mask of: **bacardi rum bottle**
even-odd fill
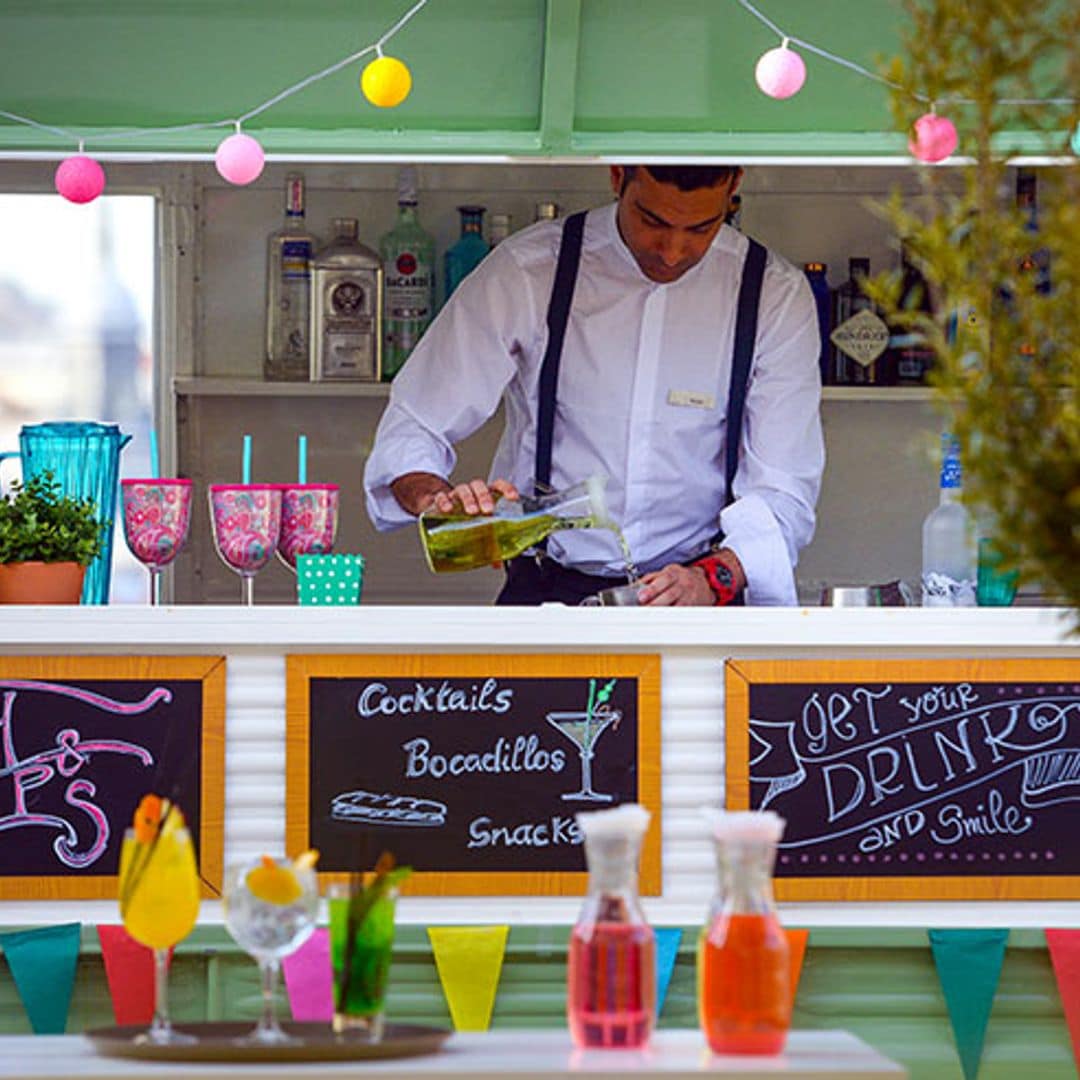
[[[407,167],[400,171],[398,181],[398,216],[394,227],[380,239],[380,250],[384,271],[383,363],[382,378],[387,382],[394,377],[426,329],[433,315],[435,299],[435,247],[433,238],[421,227],[417,219],[417,185],[415,168]]]
[[[269,380],[307,381],[310,373],[309,328],[311,269],[314,239],[305,229],[304,186],[303,176],[291,175],[286,178],[285,220],[282,228],[270,235],[268,244],[267,277],[265,378]]]

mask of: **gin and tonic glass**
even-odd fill
[[[595,755],[595,745],[601,735],[621,718],[621,710],[610,708],[605,702],[588,711],[558,711],[545,714],[547,721],[569,739],[577,747],[581,764],[581,785],[578,791],[561,795],[564,801],[612,802],[614,795],[595,792],[592,785],[592,762]]]
[[[301,859],[292,863],[263,856],[233,864],[226,873],[223,895],[226,926],[237,943],[257,961],[261,973],[263,1008],[259,1021],[251,1033],[239,1041],[248,1045],[279,1045],[297,1041],[281,1028],[276,1016],[274,1001],[282,958],[292,953],[309,938],[315,927],[319,903],[318,883],[312,860]]]
[[[297,556],[329,554],[333,547],[337,532],[339,497],[339,486],[335,484],[317,484],[282,484],[281,530],[277,550],[278,557],[291,571],[296,572]]]
[[[242,582],[242,603],[253,605],[253,582],[255,574],[264,567],[274,554],[280,536],[282,492],[278,484],[218,484],[209,486],[210,513],[216,549],[223,562],[240,575]]]
[[[192,482],[189,478],[156,479],[125,479],[121,481],[124,536],[132,555],[149,569],[150,577],[149,604],[160,604],[160,582],[162,569],[176,558],[187,538],[191,513]]]

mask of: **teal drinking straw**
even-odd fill
[[[242,483],[246,485],[251,483],[251,468],[252,436],[246,433],[243,438],[242,479]]]
[[[149,433],[150,469],[150,477],[156,480],[159,476],[159,452],[157,436],[155,430],[151,429]]]
[[[298,438],[298,484],[307,484],[307,436],[302,434]]]

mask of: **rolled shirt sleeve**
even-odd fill
[[[815,526],[815,511],[825,459],[820,413],[819,329],[813,298],[804,277],[791,265],[770,260],[771,276],[789,278],[763,293],[755,358],[748,386],[738,468],[733,487],[734,501],[720,513],[725,544],[737,554],[747,576],[747,603],[758,605],[797,605],[794,571],[799,551],[811,541]]]
[[[515,356],[520,347],[520,337],[531,318],[532,296],[512,256],[500,245],[461,283],[414,350],[392,384],[389,402],[377,428],[373,449],[366,463],[364,480],[368,512],[376,528],[382,532],[411,522],[413,518],[398,505],[389,485],[403,474],[420,471],[448,478],[458,460],[454,445],[471,434],[495,413],[504,389],[516,373]]]

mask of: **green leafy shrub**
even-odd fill
[[[0,563],[32,561],[53,562],[73,561],[88,566],[101,551],[104,525],[96,520],[96,503],[91,499],[63,495],[51,472],[46,472],[22,482],[13,481],[11,494],[0,496]]]

